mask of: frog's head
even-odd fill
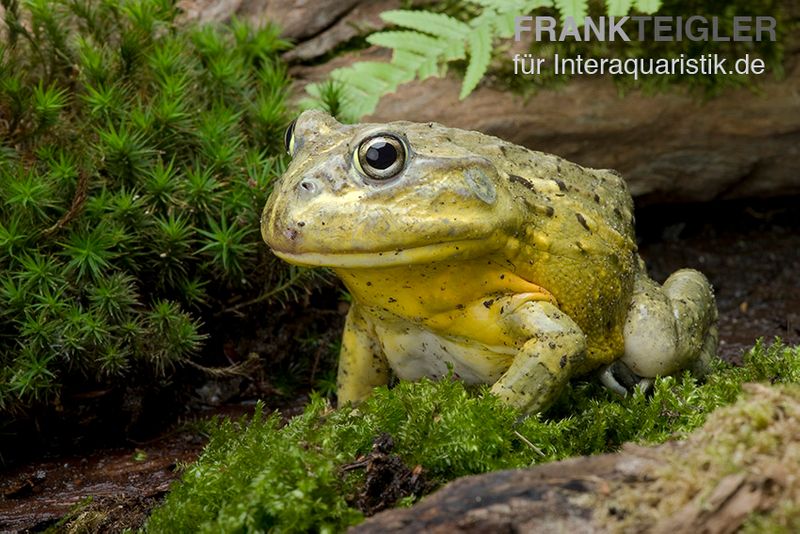
[[[498,237],[517,225],[519,216],[504,181],[490,159],[479,155],[482,135],[430,124],[408,123],[342,125],[321,111],[305,111],[286,132],[286,147],[293,159],[265,206],[261,224],[262,236],[277,255],[292,263],[336,267],[366,267],[428,262],[483,254],[505,244]]]

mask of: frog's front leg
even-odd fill
[[[522,336],[527,340],[516,355],[510,367],[492,387],[491,391],[505,402],[527,413],[534,413],[547,408],[554,400],[571,375],[576,366],[585,358],[586,344],[585,335],[574,321],[551,303],[543,301],[528,301],[504,317],[515,337]]]
[[[344,329],[340,354],[337,381],[337,391],[338,403],[340,407],[349,402],[356,403],[368,397],[374,387],[387,384],[389,380],[390,372],[389,366],[376,335],[358,305],[354,303],[348,313]]]

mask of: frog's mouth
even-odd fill
[[[446,260],[465,259],[483,255],[495,248],[490,246],[492,239],[473,239],[438,243],[402,249],[383,250],[345,253],[325,253],[317,252],[289,253],[273,249],[274,254],[287,262],[304,266],[320,266],[340,268],[370,268],[429,263]]]

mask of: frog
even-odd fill
[[[604,385],[622,395],[651,384],[655,378],[688,370],[700,377],[707,372],[718,349],[717,312],[712,285],[699,270],[676,270],[662,285],[651,279],[639,254],[634,228],[634,204],[625,181],[617,171],[584,167],[558,156],[522,147],[487,134],[428,123],[407,122],[343,124],[321,110],[307,110],[286,131],[285,144],[292,160],[274,186],[261,215],[261,235],[276,256],[294,265],[328,268],[342,281],[352,299],[343,329],[337,377],[338,404],[359,404],[376,388],[394,381],[450,378],[485,386],[504,403],[527,415],[547,410],[572,378],[595,374]]]

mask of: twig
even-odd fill
[[[185,362],[191,366],[209,375],[216,377],[223,377],[240,376],[247,377],[251,376],[249,370],[257,361],[259,356],[249,355],[245,361],[226,367],[207,367],[187,359]]]
[[[543,457],[545,457],[544,453],[541,449],[537,447],[530,441],[524,436],[516,430],[513,430],[514,434],[538,454]]]
[[[87,196],[88,186],[88,180],[87,173],[80,171],[74,196],[70,207],[61,217],[56,223],[43,232],[43,237],[48,237],[61,229],[76,216],[80,213]]]
[[[243,308],[265,301],[282,292],[290,287],[299,280],[303,272],[298,270],[293,274],[289,278],[279,285],[251,300],[243,302],[231,307],[224,309],[216,315],[220,315],[223,313],[228,313],[235,312]]]

